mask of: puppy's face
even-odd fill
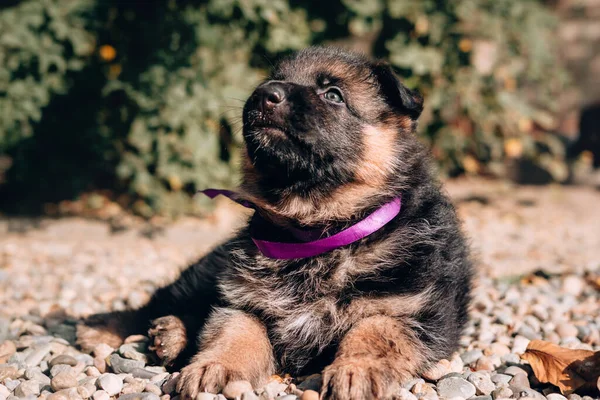
[[[243,114],[244,134],[247,150],[247,158],[245,168],[246,181],[251,180],[262,193],[285,192],[314,197],[315,192],[330,193],[341,187],[352,184],[381,185],[398,163],[403,140],[412,134],[416,120],[422,109],[422,97],[403,86],[386,64],[372,62],[361,56],[330,48],[309,48],[280,63],[267,81],[258,86],[245,105]]]

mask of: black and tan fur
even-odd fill
[[[422,97],[403,86],[385,63],[373,62],[361,56],[331,48],[310,48],[282,61],[265,83],[259,86],[244,107],[244,135],[246,147],[241,194],[256,204],[263,223],[254,218],[244,230],[182,273],[178,281],[157,291],[147,306],[135,311],[98,316],[79,327],[79,344],[88,350],[103,340],[116,347],[126,335],[149,330],[158,355],[167,365],[183,366],[178,388],[185,398],[194,398],[199,391],[218,391],[230,380],[245,379],[258,387],[274,372],[301,374],[323,371],[322,397],[333,399],[386,399],[397,393],[398,385],[454,351],[467,316],[472,274],[467,247],[453,207],[431,174],[429,156],[415,136],[416,121],[422,109]],[[352,224],[399,195],[402,199],[402,210],[396,218],[375,233],[355,243],[315,257],[291,260],[272,260],[260,254],[249,235],[284,241],[290,226],[318,228],[332,233]]]

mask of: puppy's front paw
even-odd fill
[[[222,390],[228,382],[236,380],[243,380],[244,378],[241,373],[227,368],[222,364],[216,361],[202,360],[194,362],[182,369],[177,386],[177,391],[180,392],[183,399],[193,399],[201,392],[205,392],[216,393]]]
[[[323,373],[323,383],[321,393],[321,399],[338,400],[381,399],[391,399],[396,389],[399,389],[399,383],[394,379],[393,374],[378,361],[374,360],[370,360],[352,359],[353,360],[337,360],[331,365],[326,368]]]
[[[185,348],[187,344],[187,337],[185,325],[177,316],[165,316],[152,321],[152,326],[148,332],[152,342],[150,349],[154,351],[160,359],[164,365],[171,365],[173,362]]]

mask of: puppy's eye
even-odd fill
[[[336,103],[343,103],[344,101],[341,93],[338,89],[332,88],[327,91],[324,95],[325,99],[331,102]]]

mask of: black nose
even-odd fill
[[[259,98],[262,104],[265,109],[271,109],[285,101],[285,90],[284,86],[280,83],[276,82],[269,82],[262,85],[256,90],[256,94]]]

